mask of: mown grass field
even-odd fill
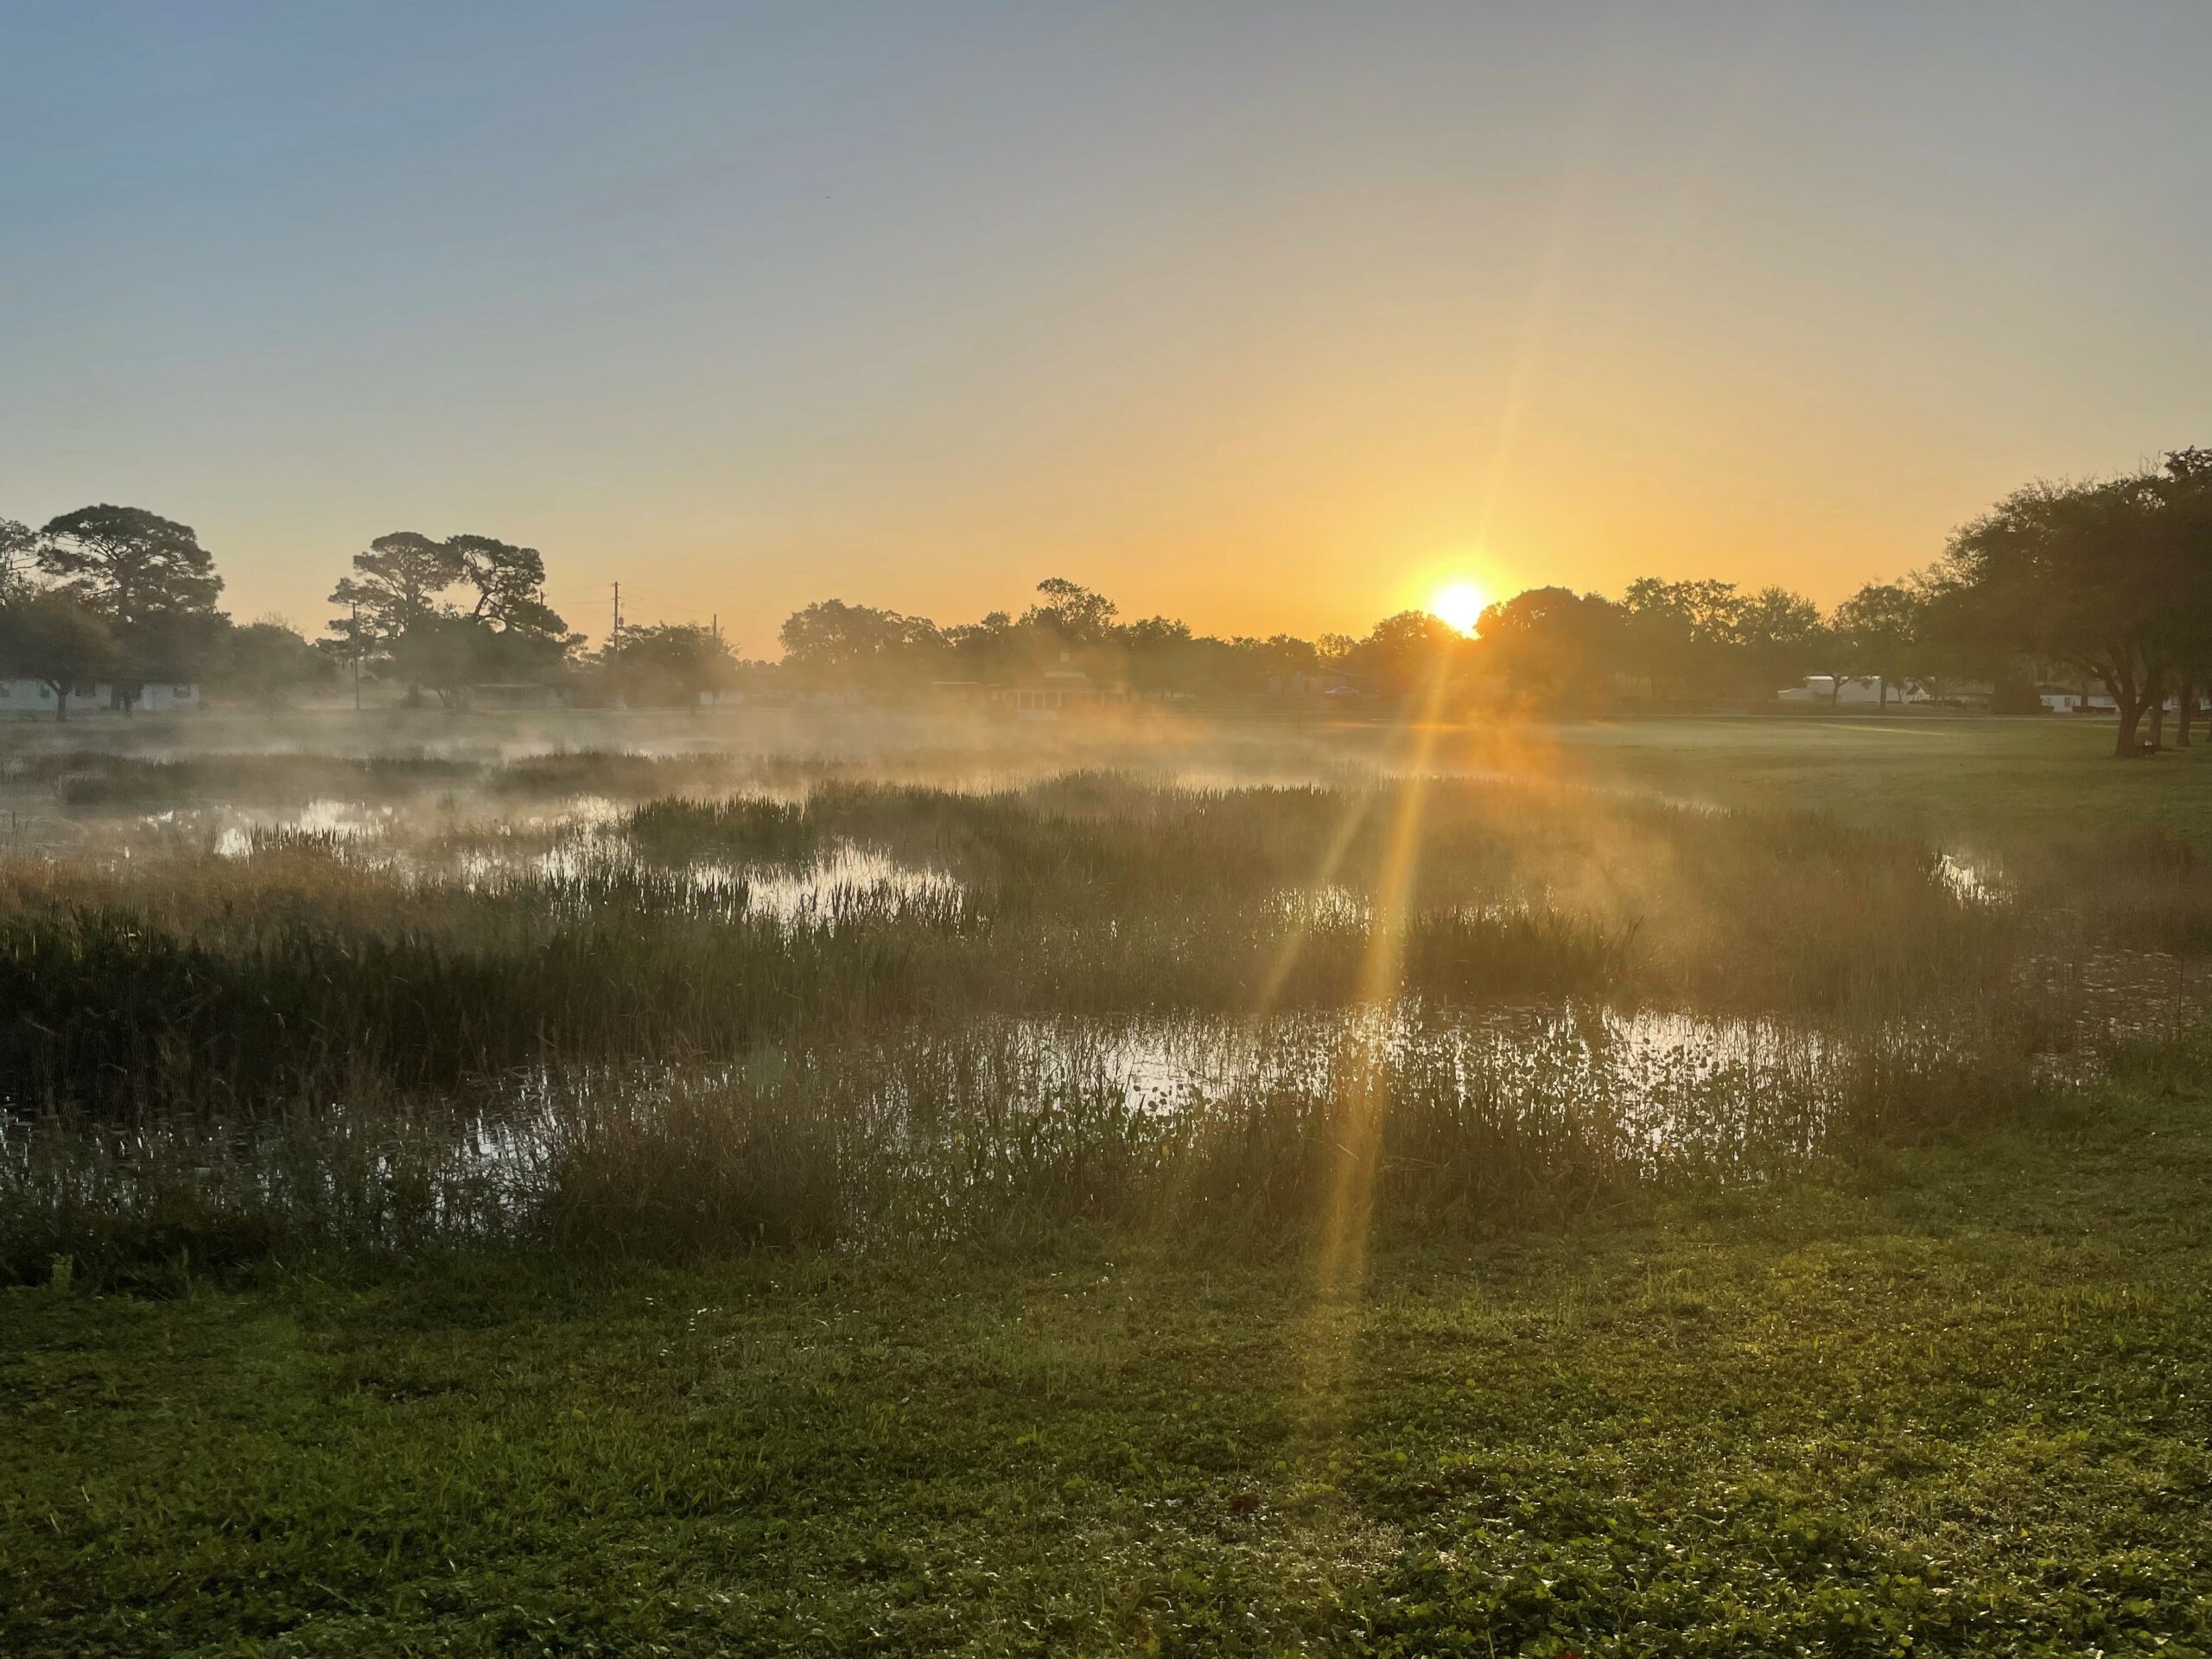
[[[0,1653],[727,1653],[2212,1654],[2212,1051],[2188,1036],[2124,1048],[2082,1089],[1863,1140],[1749,1182],[1688,1177],[1381,1211],[1355,1237],[1287,1224],[1195,1230],[1153,1208],[944,1242],[633,1249],[620,1230],[570,1224],[564,1245],[327,1254],[281,1249],[222,1266],[141,1233],[126,1273],[62,1268],[0,1293]],[[2193,753],[2125,766],[2101,756],[2094,727],[1915,721],[1630,722],[1447,737],[1446,764],[1500,764],[1684,800],[1835,814],[1860,832],[1986,842],[2032,872],[2029,849],[2145,830],[2196,840],[2205,771]],[[1821,851],[1830,906],[1865,891],[1948,948],[1981,948],[1919,908],[1910,862],[1853,863],[1887,842],[1770,836],[1756,817],[1710,861],[1733,871],[1747,848]],[[2180,950],[2196,877],[2164,861],[2104,888],[2100,923]],[[1766,892],[1766,875],[1739,889],[1684,880],[1679,937],[1698,941],[1711,897]],[[214,888],[160,912],[179,927],[229,913]],[[1600,865],[1643,839],[1607,832],[1584,849]],[[1801,975],[1754,984],[1762,997],[1809,996]],[[1921,987],[1906,962],[1875,989]]]
[[[2159,830],[2203,844],[2212,837],[2212,742],[2200,728],[2192,747],[2111,766],[2112,721],[2071,716],[1995,719],[1888,715],[1576,722],[1532,729],[1525,740],[1533,755],[1554,754],[1572,774],[1724,803],[1818,810],[1903,833],[2004,841],[2031,836],[2093,836],[2115,831]],[[1496,741],[1494,734],[1477,733],[1461,741],[1476,747]]]

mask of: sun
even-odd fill
[[[1431,613],[1462,633],[1472,633],[1488,601],[1484,594],[1471,582],[1462,581],[1451,583],[1439,589],[1431,599],[1428,607]]]

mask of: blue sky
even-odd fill
[[[0,18],[0,515],[37,520],[95,499],[133,502],[194,523],[219,556],[241,615],[274,608],[311,628],[349,554],[386,530],[475,531],[539,544],[571,620],[595,628],[618,576],[639,620],[715,613],[756,652],[794,606],[830,594],[960,619],[1062,574],[1224,631],[1359,629],[1449,577],[1613,588],[1642,571],[1789,582],[1826,600],[1928,560],[1950,526],[2028,475],[2109,470],[2212,432],[2212,342],[2201,293],[2212,248],[2212,6],[2188,3],[1306,5],[16,4]]]

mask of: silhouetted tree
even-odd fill
[[[1560,586],[1529,590],[1484,609],[1477,630],[1485,654],[1517,699],[1549,709],[1600,699],[1618,655],[1623,618],[1619,608],[1599,594],[1581,595]]]
[[[532,647],[555,659],[578,642],[569,636],[565,620],[544,601],[544,563],[537,550],[513,545],[484,536],[463,535],[450,537],[443,546],[458,561],[461,581],[474,588],[478,596],[467,614],[505,638],[510,650],[526,653]]]
[[[1467,641],[1460,632],[1428,611],[1415,610],[1399,613],[1381,621],[1349,656],[1352,671],[1369,677],[1382,694],[1404,698],[1427,695],[1441,683],[1448,683],[1464,660]]]
[[[543,598],[543,565],[540,553],[483,536],[461,535],[440,542],[413,531],[380,536],[353,560],[353,573],[334,587],[331,601],[344,609],[329,624],[326,649],[342,660],[358,660],[406,682],[412,695],[427,687],[449,703],[475,683],[536,677],[557,671],[581,640]],[[462,585],[474,589],[474,601],[462,610],[444,596]]]
[[[1140,692],[1154,695],[1192,695],[1199,689],[1193,671],[1192,630],[1180,620],[1156,615],[1134,622],[1118,629],[1118,638],[1130,684]]]
[[[41,540],[38,534],[19,521],[0,519],[0,605],[25,595],[30,591],[30,580]]]
[[[1897,684],[1900,707],[1904,706],[1906,677],[1922,672],[1927,658],[1926,601],[1918,592],[1897,583],[1867,583],[1838,606],[1830,627],[1837,649],[1836,687],[1839,696],[1845,677],[1878,678],[1878,707],[1886,710],[1891,686]]]
[[[1726,690],[1740,672],[1744,602],[1732,583],[1709,580],[1673,582],[1643,577],[1630,583],[1620,603],[1619,646],[1621,666],[1649,680],[1655,697],[1713,696]]]
[[[934,623],[922,618],[830,600],[814,603],[791,615],[781,626],[779,636],[790,667],[805,683],[822,688],[880,690],[902,681],[917,682],[929,678],[927,658],[942,649],[944,637]]]
[[[376,537],[366,550],[353,556],[353,575],[340,580],[330,598],[348,613],[330,625],[333,630],[350,629],[356,611],[363,639],[385,647],[404,637],[410,628],[439,612],[441,595],[461,578],[461,556],[448,545],[414,532],[399,532]]]
[[[1097,645],[1108,641],[1118,608],[1112,601],[1066,579],[1055,577],[1039,582],[1037,591],[1041,597],[1023,620],[1048,630],[1068,645]]]
[[[625,628],[620,647],[620,691],[626,702],[642,706],[696,705],[702,694],[726,689],[735,683],[739,666],[732,651],[712,629],[697,625],[666,624]],[[607,654],[603,651],[596,660],[602,668],[607,666]]]
[[[193,678],[200,671],[219,625],[214,606],[224,583],[191,528],[142,509],[101,505],[61,515],[44,525],[36,555],[38,567],[106,624],[115,645],[117,701],[127,715],[134,709],[145,678]]]
[[[2162,556],[2174,574],[2175,690],[2178,697],[2177,745],[2188,747],[2199,695],[2212,689],[2212,448],[2192,448],[2169,453],[2154,486],[2160,499],[2168,545]]]
[[[1769,587],[1741,601],[1736,617],[1737,682],[1745,694],[1758,701],[1770,700],[1779,689],[1802,681],[1819,671],[1829,647],[1829,636],[1817,604],[1808,599],[1778,587]]]
[[[2140,728],[2145,713],[2160,706],[2194,622],[2180,613],[2175,526],[2161,514],[2165,503],[2151,479],[2134,476],[2083,485],[2034,484],[2016,492],[1955,535],[1932,582],[1946,607],[1992,643],[2066,664],[2105,683],[2120,712],[2115,753],[2124,758],[2145,752]]]
[[[226,629],[218,636],[207,669],[210,690],[271,709],[283,707],[298,694],[327,686],[334,677],[330,657],[280,619],[267,618]]]
[[[20,596],[0,607],[0,671],[42,683],[55,694],[57,721],[66,720],[70,696],[77,684],[92,683],[115,671],[118,652],[113,625],[73,592],[58,588]]]

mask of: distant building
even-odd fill
[[[1065,652],[1039,675],[998,690],[998,700],[1022,721],[1057,721],[1070,710],[1096,708],[1128,701],[1127,687],[1093,681],[1089,675],[1071,664]]]
[[[190,712],[201,707],[200,687],[194,682],[149,682],[139,685],[134,708],[137,713]],[[115,701],[112,688],[103,689],[110,706],[120,706]]]
[[[137,685],[132,713],[161,714],[195,711],[201,706],[200,687],[192,682],[148,682]],[[0,716],[13,714],[21,716],[54,715],[58,700],[53,687],[40,680],[23,678],[0,679]],[[111,682],[79,682],[70,688],[67,709],[71,714],[121,710],[122,704],[117,686]]]
[[[1802,684],[1777,691],[1776,699],[1782,702],[1825,704],[1832,706],[1878,706],[1885,702],[1918,703],[1932,701],[1927,691],[1913,681],[1892,680],[1885,689],[1882,677],[1846,677],[1840,683],[1834,676],[1818,675],[1808,677]]]
[[[2107,690],[2045,684],[2038,689],[2038,700],[2045,709],[2057,713],[2093,714],[2117,714],[2118,703]],[[2165,698],[2163,706],[2166,712],[2177,713],[2182,706],[2177,694]],[[2201,711],[2212,708],[2212,699],[2200,693],[2195,707]]]

